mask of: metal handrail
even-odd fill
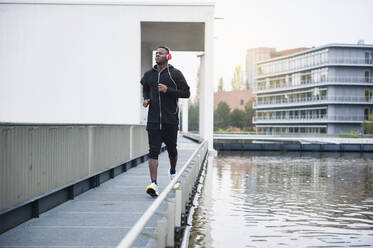
[[[187,161],[182,168],[175,177],[166,187],[153,203],[149,207],[142,216],[130,230],[117,246],[117,248],[129,248],[136,240],[141,233],[144,228],[146,224],[155,213],[162,203],[167,197],[167,196],[181,177],[184,172],[189,166],[196,156],[204,146],[207,146],[207,142],[205,139],[198,147],[193,153],[191,157]]]
[[[269,86],[257,86],[256,91],[259,92],[263,92],[279,90],[290,89],[295,88],[293,89],[307,87],[314,85],[321,85],[331,83],[337,83],[366,84],[368,85],[373,83],[373,78],[369,77],[368,78],[364,77],[330,77],[328,78],[322,79],[315,81],[317,80],[301,80],[299,84],[284,84]],[[261,83],[265,83],[265,81],[259,81],[261,82],[257,82],[257,84]],[[276,78],[275,80],[280,80]]]
[[[265,116],[259,117],[253,117],[253,122],[260,121],[279,121],[283,120],[288,121],[300,121],[298,120],[305,121],[319,120],[336,121],[364,121],[364,116],[362,115],[347,116],[343,115],[318,115],[320,116],[314,115],[306,115],[302,116],[300,115],[298,116],[292,116],[294,117],[286,116],[275,116],[269,117],[271,116],[263,117]]]
[[[283,63],[275,62],[271,62],[267,64],[261,64],[263,65],[259,68],[263,68],[258,72],[259,77],[267,75],[282,72],[290,72],[290,71],[302,69],[307,68],[311,68],[317,66],[335,64],[348,64],[369,65],[373,65],[373,61],[372,59],[362,58],[340,57],[333,58],[334,58],[322,59],[315,63],[309,63],[307,62],[302,64],[291,66],[285,64],[288,64],[288,60],[284,60]],[[282,64],[281,66],[276,66],[276,64],[278,65]],[[300,60],[303,58],[297,58]],[[273,67],[271,68],[269,70],[269,67]]]
[[[299,97],[295,98],[292,98],[288,100],[281,99],[279,100],[272,100],[256,102],[254,107],[261,107],[271,105],[290,105],[300,103],[298,104],[309,103],[334,102],[353,103],[365,103],[370,104],[368,103],[373,103],[373,99],[363,96],[323,96],[319,97],[307,97],[303,98]]]

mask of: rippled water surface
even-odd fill
[[[231,248],[240,247],[373,247],[373,154],[345,153],[221,153],[209,165],[202,194],[193,219],[193,225],[190,241],[190,247],[227,247]]]

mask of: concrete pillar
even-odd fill
[[[205,57],[204,53],[197,56],[200,58],[200,94],[199,118],[199,132],[200,136],[204,138],[204,125],[206,125],[206,121],[204,120],[205,112],[204,114],[205,108],[205,104],[206,104],[205,100],[206,96],[203,94],[206,94],[206,90],[205,63]]]
[[[182,106],[182,132],[188,132],[188,99],[180,99]]]
[[[205,22],[205,52],[203,56],[201,56],[201,63],[200,74],[201,78],[200,85],[200,111],[199,115],[200,125],[200,135],[209,142],[208,146],[210,151],[213,151],[213,111],[214,113],[213,104],[214,83],[213,70],[214,65],[213,54],[213,24],[214,20],[212,18]]]

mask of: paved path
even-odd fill
[[[88,191],[65,203],[47,212],[40,215],[40,218],[36,218],[22,224],[11,230],[0,235],[0,247],[53,247],[58,248],[67,247],[115,247],[151,204],[154,200],[145,193],[145,188],[150,182],[147,161],[108,181],[102,184],[98,187]],[[179,159],[177,168],[181,168],[189,158],[198,146],[198,144],[179,136],[178,145]],[[167,152],[163,152],[159,158],[158,181],[161,192],[169,182],[167,172],[169,165]],[[140,238],[136,241],[135,246],[140,247],[151,247],[156,243],[151,239],[141,235]],[[153,217],[148,223],[146,227],[146,231],[151,231],[155,229],[157,217]],[[166,209],[165,204],[160,207]]]

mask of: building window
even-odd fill
[[[240,105],[244,105],[244,100],[242,99],[241,98]]]
[[[258,67],[258,73],[257,71],[258,75],[264,74],[263,73],[262,67]]]
[[[365,101],[368,102],[372,101],[373,91],[372,89],[365,89],[364,94],[365,92],[364,96],[365,94]]]
[[[373,64],[373,52],[366,52],[365,55],[365,63],[368,64]]]
[[[369,82],[369,71],[365,71],[365,82]]]
[[[365,108],[364,111],[364,120],[369,120],[369,116],[372,116],[373,114],[373,108]]]
[[[326,82],[328,78],[328,68],[324,68],[322,69],[321,70],[321,80],[322,82]]]
[[[371,71],[365,71],[365,82],[368,83],[372,83],[373,81],[373,71],[369,72]]]

